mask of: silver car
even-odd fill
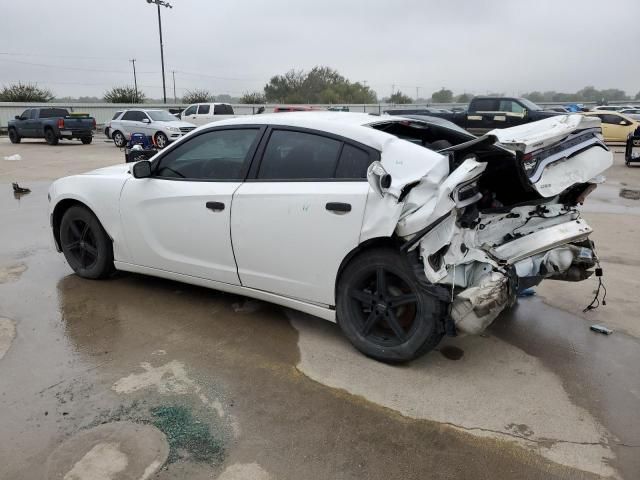
[[[131,109],[125,111],[118,119],[112,120],[110,125],[111,135],[115,145],[120,148],[124,147],[133,133],[141,133],[151,138],[156,146],[161,149],[165,148],[169,143],[175,141],[196,128],[194,124],[182,121],[178,119],[167,111],[163,110],[153,110]]]

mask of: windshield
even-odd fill
[[[167,111],[163,111],[159,110],[157,111],[147,111],[147,113],[151,118],[154,121],[166,121],[164,122],[178,121],[178,119]]]
[[[543,109],[541,107],[530,101],[527,99],[523,98],[519,101],[529,110],[538,111]]]

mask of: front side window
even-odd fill
[[[184,115],[194,115],[196,112],[197,105],[192,105],[185,110]]]
[[[284,180],[309,179],[329,179],[334,177],[338,156],[342,142],[319,135],[301,132],[284,130],[274,130],[266,147],[257,177],[261,179]]]
[[[29,119],[31,114],[31,109],[27,109],[21,114],[21,118],[24,119]]]
[[[200,115],[204,115],[209,114],[210,110],[210,105],[208,104],[202,104],[204,105],[199,105],[198,110],[198,114]]]
[[[122,111],[118,111],[113,115],[112,120],[116,120],[122,113]]]
[[[258,136],[259,129],[236,129],[234,130],[220,130],[207,132],[192,138],[176,147],[161,158],[155,172],[154,176],[160,178],[220,181],[225,180],[243,180],[248,155]]]
[[[499,111],[503,112],[520,113],[524,113],[524,107],[517,103],[511,100],[501,100],[500,102]]]

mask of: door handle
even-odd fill
[[[216,202],[210,201],[211,202],[206,202],[206,208],[211,210],[214,211],[220,211],[224,210],[225,206],[224,203],[220,202]]]
[[[331,211],[339,213],[346,213],[351,211],[351,206],[349,203],[333,202],[328,202],[326,205],[326,210]]]

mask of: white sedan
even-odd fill
[[[444,334],[480,333],[514,300],[516,291],[549,278],[574,281],[588,277],[597,260],[588,235],[592,232],[576,207],[602,178],[600,174],[612,164],[612,155],[602,142],[599,120],[578,115],[558,116],[506,130],[496,130],[477,138],[440,119],[380,116],[352,113],[313,112],[254,116],[222,121],[199,128],[155,156],[152,160],[118,165],[56,180],[49,191],[51,222],[56,244],[78,276],[94,279],[109,276],[115,269],[157,276],[265,300],[337,322],[353,345],[368,356],[387,362],[408,361],[435,347]]]

